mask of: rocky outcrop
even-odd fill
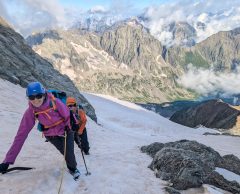
[[[60,74],[57,70],[54,69],[52,65],[46,60],[41,57],[33,51],[31,47],[26,44],[22,36],[16,32],[11,28],[4,23],[0,22],[0,64],[1,62],[0,71],[0,77],[9,81],[13,83],[21,85],[22,87],[26,87],[29,82],[39,80],[47,89],[55,89],[64,90],[68,95],[75,96],[80,104],[82,103],[88,114],[93,120],[97,120],[94,109],[86,99],[80,94],[78,90],[74,85],[72,81],[65,75]]]
[[[195,141],[183,140],[178,141],[166,143],[165,144],[159,143],[154,143],[147,146],[142,146],[141,151],[146,153],[153,157],[153,160],[149,167],[151,169],[156,172],[156,177],[166,180],[171,182],[174,189],[180,190],[184,190],[189,188],[193,188],[200,187],[203,183],[207,184],[211,184],[217,187],[232,193],[240,193],[240,185],[235,181],[228,181],[221,175],[217,172],[215,170],[216,167],[220,167],[233,172],[240,175],[239,170],[240,160],[235,156],[227,156],[221,157],[220,154],[211,148],[199,143]]]
[[[224,129],[230,129],[234,127],[236,125],[238,116],[240,112],[239,111],[228,104],[223,102],[220,100],[215,99],[213,100],[208,100],[196,105],[186,109],[181,110],[175,113],[171,116],[170,120],[183,125],[191,127],[195,127],[199,125],[202,125],[209,128]]]

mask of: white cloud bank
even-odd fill
[[[178,80],[178,83],[185,87],[189,89],[195,90],[195,91],[204,96],[210,95],[208,94],[215,95],[221,93],[223,97],[225,97],[240,93],[240,83],[239,85],[240,77],[240,68],[237,69],[236,72],[226,73],[217,73],[212,70],[205,70],[201,69],[189,68],[191,69]]]

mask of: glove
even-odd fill
[[[75,132],[75,138],[77,142],[76,142],[79,148],[82,149],[81,142],[80,138],[79,137],[78,133]]]
[[[5,163],[1,163],[0,166],[0,173],[2,173],[6,171],[8,169],[9,165],[10,164]]]
[[[78,131],[79,127],[79,124],[73,124],[72,127],[73,132],[74,131]]]
[[[70,130],[69,126],[65,126],[64,131],[68,131],[66,132],[70,131]]]

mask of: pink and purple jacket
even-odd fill
[[[25,112],[21,121],[18,131],[16,135],[13,143],[11,147],[7,153],[5,158],[4,163],[12,164],[15,162],[16,158],[20,151],[29,133],[35,125],[35,113],[38,112],[43,111],[50,108],[51,96],[48,92],[47,97],[43,103],[40,107],[34,107],[30,102],[28,108]],[[43,113],[38,115],[38,119],[40,123],[46,126],[50,126],[58,121],[62,119],[64,119],[64,121],[57,125],[49,128],[49,129],[43,132],[44,136],[60,136],[64,135],[65,126],[68,126],[70,130],[70,112],[67,106],[60,100],[56,98],[55,101],[57,109],[58,110],[52,110],[47,113],[48,114]]]

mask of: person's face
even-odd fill
[[[76,112],[77,108],[76,104],[71,104],[67,106],[69,107],[69,109],[74,112]]]
[[[37,95],[32,95],[28,97],[29,100],[31,104],[35,107],[40,107],[43,103],[45,96],[45,94],[35,94]]]

